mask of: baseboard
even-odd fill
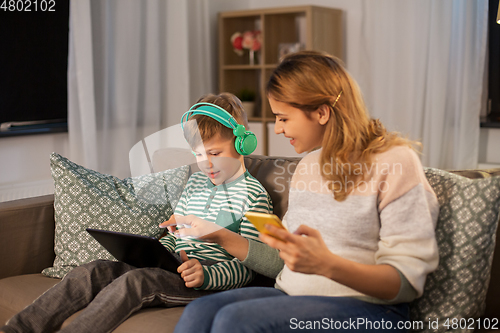
[[[54,194],[54,184],[52,179],[43,180],[30,182],[0,185],[0,202],[2,202],[20,199],[39,196],[50,194]]]

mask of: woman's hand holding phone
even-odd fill
[[[277,237],[265,227],[268,225],[270,225],[280,229],[286,230],[282,224],[282,223],[278,216],[273,214],[254,212],[250,211],[245,214],[246,218],[250,221],[261,234],[266,234]]]
[[[262,233],[260,236],[261,240],[272,247],[280,250],[280,256],[288,267],[293,271],[308,274],[316,274],[330,277],[332,265],[338,257],[331,252],[325,244],[319,231],[302,224],[293,234],[285,229],[280,228],[270,225],[265,225],[272,236]]]

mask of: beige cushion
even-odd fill
[[[113,331],[113,333],[133,333],[156,332],[169,333],[174,331],[175,326],[183,311],[184,307],[164,308],[154,307],[156,308],[147,308],[135,313]],[[62,328],[66,327],[70,323],[82,312],[79,311],[70,317],[63,323]]]
[[[0,323],[4,323],[12,316],[16,313],[22,310],[47,290],[59,282],[60,279],[49,278],[41,274],[31,274],[25,275],[11,277],[0,280]]]

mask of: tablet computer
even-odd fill
[[[177,267],[181,264],[180,260],[165,248],[156,238],[147,236],[88,228],[86,230],[107,250],[118,260],[138,268],[149,267],[158,267],[178,274]]]

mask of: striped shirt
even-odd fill
[[[272,213],[272,205],[270,196],[260,182],[258,181],[247,171],[232,182],[215,186],[206,175],[200,172],[194,173],[189,179],[187,184],[175,209],[175,215],[194,215],[207,221],[215,223],[241,235],[246,238],[258,241],[258,232],[243,214],[248,211]],[[216,260],[217,264],[209,266],[203,266],[204,272],[204,282],[202,286],[196,289],[209,290],[224,290],[242,287],[251,281],[256,274],[231,255],[218,244],[205,242],[194,239],[176,238],[173,234],[169,233],[159,241],[169,250],[177,252],[184,250],[189,258]]]

